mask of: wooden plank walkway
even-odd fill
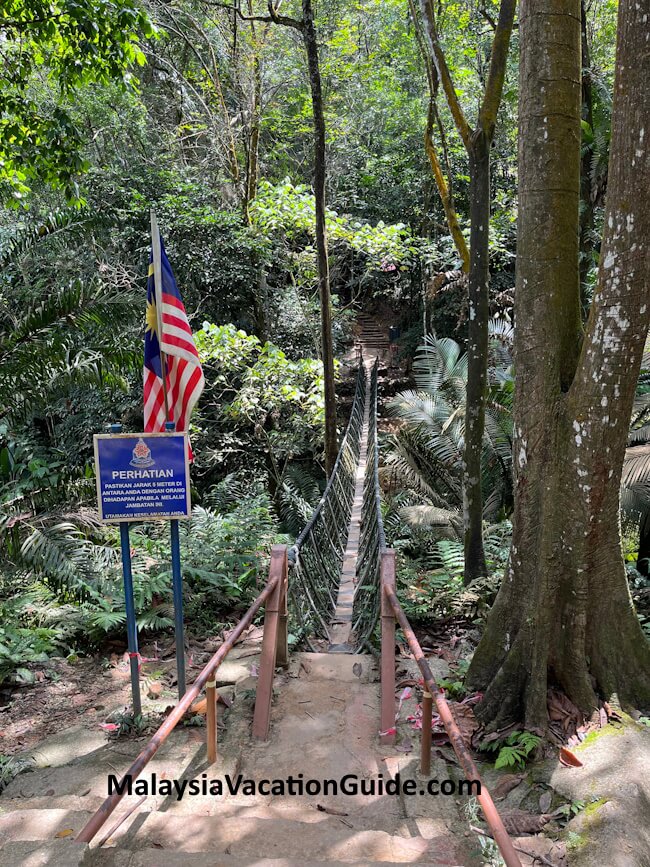
[[[352,625],[354,592],[356,583],[356,567],[360,538],[364,485],[366,469],[370,402],[370,373],[374,359],[370,360],[366,359],[364,366],[366,373],[366,391],[359,459],[356,470],[354,496],[349,527],[349,531],[344,555],[335,611],[329,630],[330,638],[328,653],[354,653],[354,646],[349,642]]]

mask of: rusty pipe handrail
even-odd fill
[[[250,626],[257,612],[265,601],[272,594],[280,580],[280,575],[271,576],[264,588],[224,642],[207,663],[183,697],[155,733],[122,778],[116,792],[109,796],[89,820],[76,838],[76,841],[89,843],[114,811],[125,793],[122,784],[126,778],[136,779],[142,772],[148,763],[177,725],[205,685],[228,654],[245,629]]]
[[[507,867],[521,867],[521,862],[488,790],[482,781],[475,763],[463,740],[443,692],[438,685],[412,628],[399,602],[392,581],[382,581],[382,591],[400,626],[422,674],[427,689],[433,697],[439,714],[467,779],[478,781],[480,785],[480,792],[477,796],[486,821]],[[395,556],[390,550],[387,554]]]

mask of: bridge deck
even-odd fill
[[[350,642],[350,635],[352,624],[354,594],[356,582],[356,567],[360,538],[369,428],[370,390],[366,388],[363,423],[358,464],[356,470],[354,496],[350,520],[348,536],[343,561],[337,599],[337,603],[330,629],[330,642],[327,652],[336,653],[353,653],[354,649]],[[369,382],[372,363],[367,361],[364,365],[366,372],[366,382]]]

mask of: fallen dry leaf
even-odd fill
[[[65,838],[70,836],[74,833],[74,829],[68,828],[67,829],[63,829],[59,831],[55,834],[55,838]]]
[[[551,806],[553,795],[551,791],[547,790],[540,795],[539,804],[539,808],[543,814],[548,813]]]
[[[502,813],[502,818],[504,826],[510,835],[535,834],[540,832],[547,823],[551,820],[552,816],[548,814],[535,815],[522,810],[513,810]]]
[[[567,767],[583,767],[583,763],[570,750],[565,747],[561,747],[560,752],[560,762]]]
[[[323,812],[333,815],[338,816],[346,816],[350,815],[347,812],[339,810],[319,804],[317,804],[316,807],[317,810]]]
[[[521,782],[525,778],[525,774],[508,774],[503,776],[494,787],[493,794],[495,798],[504,798],[508,793],[516,788]]]

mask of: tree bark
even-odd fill
[[[482,459],[487,381],[489,299],[488,291],[489,279],[490,160],[490,136],[481,130],[473,135],[470,153],[470,268],[468,282],[468,340],[467,344],[468,374],[466,395],[464,469],[464,544],[465,560],[464,579],[465,585],[487,573],[483,542]]]
[[[468,688],[485,691],[476,713],[494,727],[516,720],[533,729],[547,726],[547,685],[559,685],[585,714],[598,706],[598,697],[628,706],[650,702],[650,650],[632,606],[620,545],[619,490],[630,416],[650,314],[650,201],[650,160],[643,141],[650,116],[650,55],[646,38],[650,0],[620,0],[617,57],[608,197],[598,282],[583,340],[581,330],[578,257],[580,172],[581,64],[580,0],[524,0],[520,16],[520,84],[519,211],[515,317],[515,504],[512,547],[508,568],[468,674]]]
[[[445,159],[447,170],[447,178],[445,178],[438,156],[434,138],[434,125],[437,120],[441,136],[441,144],[445,158],[447,153],[443,129],[437,110],[438,82],[437,72],[427,51],[425,42],[421,30],[421,26],[414,0],[408,0],[416,37],[426,69],[429,89],[429,104],[424,139],[424,144],[443,208],[448,228],[462,264],[463,272],[469,272],[470,253],[459,223],[452,192],[452,179],[447,158]]]
[[[469,250],[460,226],[451,188],[443,173],[438,156],[433,136],[435,109],[435,98],[431,95],[424,140],[425,144],[425,151],[429,160],[444,211],[449,231],[461,261],[463,271],[469,271],[470,257]]]
[[[334,360],[332,330],[332,318],[326,226],[326,136],[317,37],[311,0],[302,0],[302,34],[307,55],[313,112],[314,134],[314,184],[316,223],[316,244],[318,268],[321,321],[321,352],[324,371],[325,411],[325,467],[328,478],[332,471],[336,460],[338,449],[336,414],[336,399],[334,377]]]
[[[580,223],[580,255],[581,307],[587,317],[589,306],[587,279],[591,266],[591,261],[594,250],[592,235],[594,224],[594,202],[591,179],[591,164],[592,154],[590,149],[586,148],[581,160],[581,200]],[[581,63],[582,119],[587,122],[593,131],[593,91],[591,77],[589,43],[588,39],[585,0],[581,0],[581,37],[582,59]]]
[[[302,0],[302,19],[297,19],[279,14],[280,3],[273,4],[273,0],[268,0],[269,16],[248,16],[248,20],[258,20],[269,21],[296,29],[301,33],[307,56],[314,125],[314,170],[315,228],[321,320],[321,355],[324,372],[324,393],[325,415],[324,446],[326,475],[330,476],[335,464],[338,450],[332,321],[332,315],[326,225],[326,133],[317,37],[312,0]]]

